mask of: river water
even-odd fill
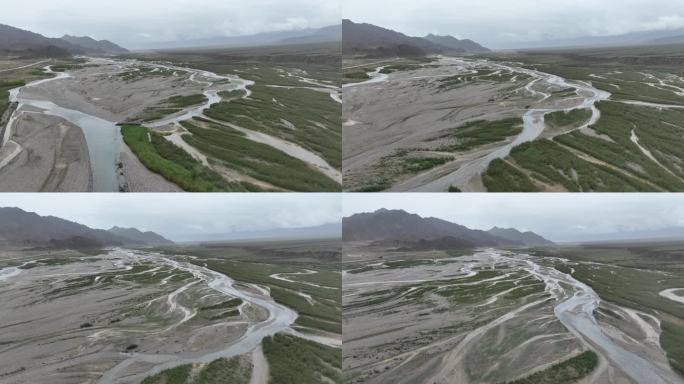
[[[86,139],[93,177],[93,191],[98,192],[118,192],[120,187],[117,165],[124,144],[117,123],[84,113],[80,111],[63,107],[47,100],[36,100],[25,96],[22,90],[26,88],[36,87],[49,82],[58,81],[70,81],[73,77],[68,73],[62,72],[51,78],[35,81],[10,91],[10,101],[18,103],[18,107],[10,118],[1,144],[3,145],[11,139],[13,126],[19,115],[24,112],[20,109],[26,106],[40,109],[43,114],[59,117],[81,128]],[[98,58],[90,58],[90,63],[101,64],[118,64],[122,72],[127,68],[141,65],[186,72],[191,74],[190,80],[210,86],[215,82],[229,82],[230,86],[225,88],[233,90],[244,90],[246,98],[252,93],[247,88],[255,83],[232,75],[220,75],[207,71],[161,64],[140,62],[133,60],[118,60]],[[202,114],[204,110],[221,100],[217,90],[205,90],[204,94],[209,100],[202,105],[191,109],[179,115],[163,119],[157,122],[145,125],[149,127],[157,127],[189,119]],[[44,68],[46,72],[54,74],[50,65]],[[202,77],[208,81],[196,80],[196,77]]]
[[[595,107],[596,102],[609,99],[611,93],[595,88],[587,83],[579,81],[570,81],[559,76],[521,67],[517,65],[492,62],[488,60],[467,60],[451,57],[440,57],[437,63],[443,67],[451,67],[459,74],[467,75],[474,74],[483,69],[504,70],[516,73],[528,75],[533,79],[523,88],[528,92],[540,97],[539,103],[551,97],[550,93],[541,92],[533,88],[534,84],[542,83],[562,89],[567,88],[575,88],[578,96],[582,98],[581,102],[570,108],[547,106],[543,108],[531,108],[522,115],[523,129],[513,141],[496,149],[491,152],[464,163],[457,170],[421,185],[415,186],[409,181],[411,191],[439,191],[446,190],[453,185],[466,189],[471,180],[484,172],[493,160],[503,158],[509,155],[512,149],[524,143],[536,140],[543,132],[545,128],[544,116],[549,113],[560,111],[568,111],[576,109],[590,109],[592,113],[591,119],[580,128],[584,128],[596,123],[600,117],[600,111]],[[363,82],[344,84],[344,88],[355,87],[380,83],[391,80],[389,75],[380,73],[387,66],[379,66],[374,71],[366,73],[370,79]],[[449,76],[441,73],[433,76],[421,76],[409,78],[407,80],[430,78],[439,78]]]
[[[0,269],[0,282],[4,282],[5,281],[12,277],[19,275],[21,273],[21,269],[17,267],[8,267]]]
[[[594,316],[594,310],[598,307],[601,300],[599,296],[592,288],[569,275],[551,267],[542,266],[536,263],[527,255],[520,254],[514,257],[504,256],[499,251],[491,251],[494,258],[507,261],[520,267],[529,273],[543,280],[546,285],[546,291],[556,298],[557,303],[554,308],[554,313],[561,323],[584,344],[589,346],[601,356],[638,383],[661,384],[676,384],[684,382],[670,367],[655,363],[639,355],[636,350],[629,350],[607,335]],[[631,339],[625,334],[619,336],[625,340]]]
[[[464,164],[457,170],[445,176],[418,187],[415,191],[422,191],[445,190],[452,185],[463,187],[469,184],[471,180],[484,172],[492,161],[496,159],[502,159],[509,155],[512,149],[524,143],[535,140],[541,135],[545,128],[544,115],[559,111],[568,111],[576,109],[590,109],[592,113],[591,119],[580,128],[587,127],[596,123],[600,117],[600,112],[594,103],[611,98],[611,93],[595,88],[587,83],[576,81],[570,81],[559,76],[511,65],[492,63],[486,60],[471,62],[459,59],[443,58],[439,62],[444,65],[451,65],[461,68],[471,66],[479,68],[494,68],[508,70],[515,73],[523,73],[534,78],[528,85],[528,90],[542,95],[541,101],[546,100],[550,95],[531,89],[530,83],[542,82],[561,88],[575,88],[577,94],[584,98],[580,103],[570,108],[553,107],[537,108],[532,108],[526,111],[522,117],[523,123],[523,130],[512,142],[500,147],[489,153]]]
[[[138,353],[126,359],[105,373],[98,382],[102,384],[128,383],[132,380],[141,381],[143,378],[180,365],[196,363],[208,363],[219,358],[228,358],[244,354],[253,350],[260,345],[264,338],[280,332],[296,333],[290,328],[297,318],[297,312],[274,301],[269,297],[242,290],[235,287],[235,281],[226,275],[192,263],[177,261],[157,254],[118,250],[118,253],[134,260],[163,264],[190,273],[216,291],[231,297],[237,297],[250,304],[268,310],[268,319],[251,325],[239,339],[229,345],[224,349],[199,356],[188,357]],[[127,375],[128,368],[138,363],[145,363],[155,365],[149,371],[133,376]]]

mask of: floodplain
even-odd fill
[[[341,364],[340,241],[336,240],[296,241],[194,245],[138,249],[119,248],[82,250],[5,249],[0,270],[0,301],[7,310],[0,314],[0,378],[3,383],[40,383],[49,378],[50,383],[238,383],[338,383],[342,380]]]

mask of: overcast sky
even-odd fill
[[[176,241],[191,241],[195,235],[281,228],[305,227],[340,222],[341,200],[339,194],[288,193],[284,194],[204,194],[197,193],[169,194],[63,194],[2,194],[0,201],[1,207],[17,207],[43,215],[52,215],[96,228],[107,229],[113,226],[135,227],[141,230],[152,230]]]
[[[549,194],[422,194],[418,193],[388,194],[344,194],[343,212],[345,216],[361,212],[370,212],[381,208],[400,209],[423,216],[437,217],[476,229],[488,230],[494,226],[505,227],[513,227],[520,230],[531,230],[553,241],[578,241],[596,234],[664,228],[675,226],[684,226],[684,194],[629,194],[625,193],[607,194]]]
[[[395,0],[345,0],[343,11],[343,16],[356,22],[367,22],[416,36],[423,36],[429,33],[440,34],[450,34],[460,38],[469,38],[492,48],[503,48],[512,47],[521,42],[591,36],[615,35],[638,31],[680,28],[684,27],[684,1],[676,0],[446,0],[399,1]]]
[[[135,48],[142,43],[171,41],[202,38],[251,34],[263,32],[320,27],[339,23],[341,12],[340,0],[117,0],[113,1],[97,0],[30,0],[6,5],[0,13],[0,24],[5,24],[43,34],[49,37],[60,37],[64,34],[87,35],[99,39],[109,39],[126,47]]]

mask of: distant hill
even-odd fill
[[[517,246],[524,245],[523,243],[496,236],[485,231],[470,229],[464,226],[440,219],[431,217],[427,218],[401,210],[393,210],[381,209],[371,213],[362,213],[343,218],[343,240],[348,241],[378,241],[384,243],[393,243],[406,247],[443,249],[448,248],[459,248],[485,246]]]
[[[657,45],[680,44],[684,43],[684,28],[676,29],[653,30],[634,32],[616,35],[594,36],[586,36],[564,39],[554,39],[538,41],[522,42],[513,44],[506,48],[523,49],[539,49],[552,48],[609,47],[639,46],[648,45]]]
[[[83,37],[72,36],[68,35],[64,35],[61,39],[82,48],[88,52],[94,52],[110,54],[121,54],[129,52],[128,50],[123,48],[118,45],[111,42],[107,40],[100,40],[98,41],[90,37],[85,36]]]
[[[331,26],[318,29],[311,34],[306,36],[292,37],[280,40],[279,43],[284,44],[309,44],[327,42],[341,42],[342,38],[342,24]]]
[[[135,237],[129,238],[127,233],[122,232],[119,234],[104,230],[90,228],[84,225],[52,216],[41,216],[32,212],[27,212],[19,208],[8,207],[0,209],[0,244],[9,245],[32,246],[47,246],[65,248],[83,246],[91,247],[98,246],[147,245],[157,245],[162,237],[153,233],[147,233],[145,238]]]
[[[151,245],[168,245],[173,244],[173,242],[151,231],[142,232],[137,229],[133,228],[123,228],[115,226],[107,231],[117,236],[136,241],[144,244]]]
[[[438,45],[424,39],[416,37],[411,37],[399,32],[365,23],[355,23],[348,19],[344,19],[342,25],[342,41],[343,53],[352,53],[357,54],[361,53],[378,56],[420,56],[432,53],[442,53],[443,49]]]
[[[81,54],[114,54],[127,52],[126,50],[106,40],[98,41],[88,37],[80,37],[66,36],[62,38],[49,38],[39,34],[6,25],[0,24],[0,55],[14,55],[42,57],[62,57]]]
[[[205,242],[211,242],[234,241],[263,239],[274,240],[296,240],[319,239],[328,239],[341,238],[342,230],[340,223],[331,223],[310,227],[288,228],[282,228],[266,230],[248,231],[208,234],[195,236],[194,241]]]
[[[684,35],[676,35],[678,36],[673,36],[658,38],[651,41],[651,43],[658,44],[656,45],[677,44],[684,44]]]
[[[490,52],[492,51],[486,48],[479,44],[469,39],[458,39],[452,36],[447,35],[443,36],[430,34],[424,37],[425,39],[441,46],[459,52],[481,53]]]
[[[615,242],[623,242],[656,241],[682,241],[684,238],[684,226],[671,226],[661,228],[637,230],[638,229],[628,230],[624,230],[615,232],[586,234],[582,235],[577,235],[567,240],[571,242],[588,243]]]
[[[363,54],[369,56],[423,56],[429,54],[454,52],[455,53],[477,53],[489,50],[470,40],[460,40],[450,36],[440,36],[428,35],[429,38],[411,37],[399,32],[366,23],[356,23],[344,18],[342,25],[342,40],[343,54]]]
[[[501,228],[495,227],[486,232],[495,236],[517,242],[522,244],[526,246],[534,246],[553,245],[554,243],[533,232],[521,232],[515,229],[511,228]]]
[[[213,48],[250,47],[274,45],[283,45],[304,44],[328,42],[340,41],[342,36],[341,29],[341,25],[335,25],[319,28],[309,28],[296,30],[284,31],[267,32],[249,35],[233,36],[218,36],[209,38],[186,40],[145,43],[138,47],[139,49],[162,50],[169,50],[185,48]]]

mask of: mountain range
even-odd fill
[[[133,228],[124,228],[114,227],[109,230],[95,229],[77,223],[52,216],[41,216],[35,213],[12,207],[0,208],[0,244],[6,245],[63,248],[68,248],[135,245],[140,246],[148,246],[173,244],[171,241],[153,232],[142,232]]]
[[[633,32],[615,35],[595,36],[583,36],[574,38],[560,39],[553,39],[538,41],[534,41],[511,44],[511,49],[541,49],[548,48],[611,47],[655,45],[684,44],[684,28],[678,28],[676,29],[653,30]]]
[[[217,233],[194,236],[193,242],[216,242],[231,241],[254,240],[260,239],[263,240],[292,240],[315,239],[330,239],[341,238],[342,230],[340,223],[330,223],[321,225],[309,227],[283,228],[265,230],[247,231],[242,231],[227,233]]]
[[[342,224],[344,241],[370,241],[395,244],[403,247],[427,249],[467,248],[485,246],[529,246],[550,245],[554,243],[532,232],[521,232],[514,229],[503,229],[495,227],[488,231],[470,229],[464,226],[441,219],[432,217],[425,218],[402,210],[393,210],[381,209],[371,213],[361,213],[343,218]]]
[[[452,36],[439,36],[430,34],[424,37],[412,37],[396,31],[365,23],[356,23],[344,18],[342,25],[342,40],[343,54],[350,54],[382,57],[387,56],[421,56],[438,53],[477,53],[490,52],[488,49],[469,39],[460,40]]]
[[[341,41],[342,37],[342,27],[340,24],[319,28],[312,28],[284,31],[267,32],[249,35],[235,36],[220,36],[209,38],[147,43],[142,44],[136,48],[153,50],[158,49],[203,48],[210,48],[214,47],[218,48],[263,46],[272,45],[286,45],[337,42]]]
[[[60,38],[49,38],[37,33],[24,30],[6,25],[0,24],[0,55],[24,56],[59,57],[88,54],[119,54],[128,52],[127,50],[107,40],[98,41],[88,37],[79,37],[66,35]]]
[[[682,241],[684,238],[684,227],[680,226],[670,226],[666,227],[651,229],[628,229],[612,232],[601,232],[589,234],[576,235],[565,240],[571,243],[591,243],[614,242],[638,242],[661,241]]]

